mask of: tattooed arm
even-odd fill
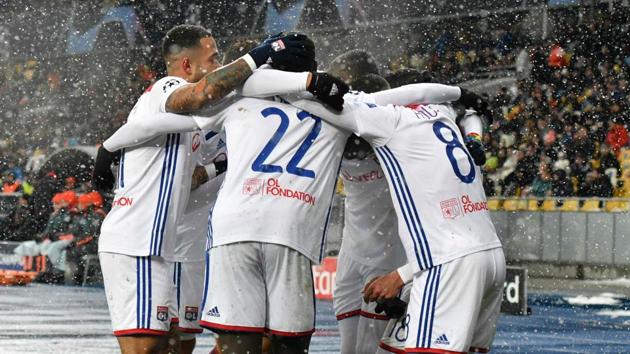
[[[206,75],[202,79],[197,82],[184,85],[176,89],[168,98],[166,102],[166,111],[173,113],[188,113],[196,111],[200,109],[207,104],[213,104],[218,102],[233,90],[241,85],[253,72],[250,64],[241,58]]]

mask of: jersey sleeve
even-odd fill
[[[390,140],[394,133],[400,118],[400,108],[391,105],[385,106],[380,106],[375,104],[362,102],[346,102],[342,112],[337,112],[330,109],[318,102],[310,100],[302,99],[301,100],[291,101],[291,104],[297,107],[317,116],[331,124],[341,129],[355,133],[374,145],[379,146],[383,146]]]
[[[156,114],[147,114],[137,117],[137,119],[129,120],[102,144],[109,151],[113,151],[142,144],[162,134],[193,131],[200,128],[194,118],[190,116],[167,113],[160,113]]]
[[[309,72],[303,72],[299,73],[282,71],[273,69],[258,69],[246,80],[241,89],[241,95],[248,97],[253,97],[262,98],[285,94],[300,93],[306,91]]]
[[[166,103],[171,94],[178,88],[184,85],[188,84],[188,82],[182,78],[171,76],[167,76],[157,81],[152,87],[149,93],[151,97],[152,104],[155,104],[157,111],[162,113],[166,113]]]
[[[482,138],[483,134],[483,122],[481,118],[473,111],[466,111],[464,117],[459,120],[458,124],[464,136],[471,135],[477,135]]]
[[[458,100],[461,94],[461,90],[459,87],[440,84],[428,83],[421,83],[407,85],[366,95],[373,97],[373,102],[380,105],[385,105],[389,104],[405,106],[412,104],[436,104],[450,102]]]

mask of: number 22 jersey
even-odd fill
[[[315,262],[320,262],[324,252],[326,231],[330,216],[331,204],[340,164],[341,156],[348,134],[317,118],[304,111],[283,102],[265,99],[241,98],[213,117],[194,117],[198,124],[204,130],[225,130],[229,161],[224,183],[219,193],[212,215],[212,247],[233,243],[249,241],[280,244],[293,248]]]

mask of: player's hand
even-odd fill
[[[470,135],[470,134],[465,137],[465,144],[468,151],[473,158],[474,162],[477,166],[481,166],[485,165],[486,160],[485,151],[483,144],[481,140],[478,135]]]
[[[113,189],[115,181],[115,178],[111,169],[111,164],[116,160],[120,158],[120,151],[110,152],[101,145],[98,150],[93,169],[91,182],[93,187],[100,191],[109,191]]]
[[[457,102],[461,104],[466,108],[469,108],[474,110],[480,115],[486,118],[488,124],[492,124],[492,114],[490,110],[488,102],[483,98],[479,95],[471,91],[464,88],[460,87],[461,93],[460,97]]]
[[[344,102],[343,96],[349,91],[349,86],[339,79],[329,74],[316,72],[312,73],[312,77],[307,89],[310,92],[319,100],[337,111],[342,111]]]
[[[293,67],[297,63],[314,61],[315,55],[314,43],[305,34],[295,33],[284,34],[280,33],[266,39],[257,47],[253,49],[248,53],[252,58],[258,68],[269,61],[273,63],[275,68],[281,69],[286,66]]]
[[[404,284],[397,271],[395,270],[383,276],[377,277],[368,282],[365,287],[363,293],[364,302],[368,303],[374,301],[383,301],[397,297]]]
[[[390,319],[397,319],[401,317],[406,314],[407,303],[403,301],[400,298],[396,297],[394,298],[376,302],[378,303],[375,308],[375,312],[378,313],[384,312]]]

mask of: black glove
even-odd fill
[[[109,191],[113,189],[115,181],[115,178],[112,172],[111,167],[112,164],[120,159],[120,150],[113,152],[108,151],[101,145],[98,150],[94,165],[94,168],[92,174],[92,186],[96,189],[102,191]]]
[[[216,171],[216,176],[218,176],[227,171],[227,164],[228,164],[227,160],[221,160],[223,161],[218,161],[214,162],[214,166]]]
[[[476,138],[469,136],[465,136],[465,144],[468,151],[473,158],[474,162],[477,166],[481,166],[485,165],[486,159],[484,146],[480,140]]]
[[[390,319],[394,318],[396,319],[401,317],[405,314],[407,307],[407,303],[396,297],[396,298],[389,299],[381,301],[377,301],[377,304],[375,308],[375,312],[378,313],[384,312]]]
[[[466,108],[470,108],[476,111],[479,115],[484,116],[487,120],[487,125],[491,124],[493,119],[491,111],[490,111],[488,102],[483,98],[477,94],[464,88],[460,87],[461,91],[461,96],[456,102],[460,103]]]
[[[306,35],[298,33],[290,33],[285,35],[280,33],[266,39],[257,47],[251,50],[248,54],[251,56],[258,67],[270,61],[274,68],[292,71],[307,71],[314,70],[313,66],[315,55],[315,50],[314,43]],[[304,70],[297,69],[308,68]]]
[[[312,78],[307,89],[310,92],[319,100],[337,111],[342,111],[344,102],[343,96],[349,91],[349,86],[339,79],[327,73],[312,73]]]

